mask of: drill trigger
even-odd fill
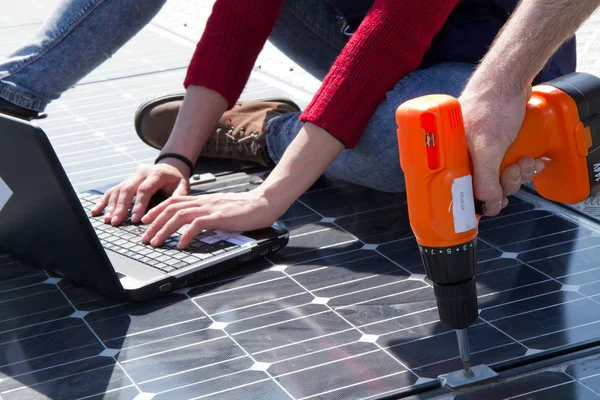
[[[482,201],[475,199],[475,213],[478,215],[485,215],[485,205]]]

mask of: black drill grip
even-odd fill
[[[445,324],[454,329],[465,329],[478,318],[478,306],[475,282],[476,266],[476,239],[466,243],[450,247],[429,247],[419,246],[427,276],[434,284],[434,289],[440,320]]]
[[[453,329],[466,329],[478,319],[478,306],[475,279],[470,280],[460,284],[447,286],[434,284],[434,291],[441,321]]]

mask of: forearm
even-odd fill
[[[227,110],[227,103],[223,96],[212,90],[198,86],[189,86],[171,134],[161,153],[177,153],[183,155],[193,162],[195,162],[207,140],[212,133],[220,117]]]
[[[250,75],[257,58],[273,29],[283,4],[285,0],[216,0],[213,5],[212,12],[206,24],[204,32],[193,55],[184,80],[184,86],[194,85],[207,87],[221,94],[227,100],[229,107],[233,107],[242,91]]]
[[[343,144],[324,130],[310,123],[306,123],[286,150],[280,161],[259,189],[274,207],[278,217],[318,179],[344,148]]]
[[[474,86],[486,86],[490,92],[510,94],[521,92],[525,86],[529,85],[555,51],[566,41],[600,4],[600,0],[523,0],[520,5],[507,23],[482,61],[478,69],[474,74],[467,88]]]
[[[373,114],[391,89],[408,74],[418,68],[433,39],[442,27],[459,0],[376,0],[356,32],[348,42],[333,65],[313,99],[300,116],[301,121],[309,122],[322,127],[351,149],[357,144]]]

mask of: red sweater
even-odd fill
[[[375,0],[374,4],[358,29],[341,52],[312,101],[300,116],[301,120],[322,127],[348,147],[353,148],[360,138],[369,120],[389,90],[406,75],[419,66],[434,37],[441,28],[458,0]],[[216,0],[202,37],[197,46],[187,72],[184,86],[194,85],[207,87],[221,94],[231,106],[235,104],[249,77],[255,62],[274,26],[284,0]]]

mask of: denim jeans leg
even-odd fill
[[[281,12],[269,39],[272,44],[305,70],[319,80],[323,80],[334,61],[347,42],[347,38],[343,34],[337,22],[337,17],[334,11],[325,0],[285,0]]]
[[[371,118],[356,148],[344,150],[329,167],[323,175],[386,192],[405,192],[404,179],[400,165],[395,118],[395,111],[402,103],[413,98],[430,94],[445,94],[458,97],[466,84],[474,69],[473,64],[457,63],[444,63],[429,68],[415,71],[404,78],[388,93]],[[291,113],[269,120],[267,136],[267,148],[273,161],[278,162],[286,149],[302,127],[302,123],[298,121],[298,113]]]
[[[333,63],[347,42],[347,38],[341,31],[340,27],[337,23],[337,17],[334,11],[325,0],[286,0],[274,27],[269,40],[272,44],[288,57],[317,79],[323,81]],[[272,138],[270,133],[267,137],[267,151],[273,160],[280,159],[282,152],[289,143],[285,143],[285,138],[277,134],[277,138]],[[290,130],[299,130],[301,126],[297,120],[298,114],[288,114],[277,125],[277,131],[281,128],[283,120],[291,125]],[[272,144],[270,139],[275,139]]]
[[[166,0],[63,0],[55,9],[30,40],[15,51],[6,59],[0,62],[0,97],[25,108],[37,111],[43,111],[48,103],[59,98],[62,94],[109,58],[148,23],[163,6]]]

